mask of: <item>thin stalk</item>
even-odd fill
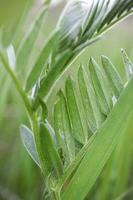
[[[32,109],[32,107],[28,98],[26,94],[22,88],[14,72],[10,67],[6,61],[3,55],[0,52],[0,57],[5,68],[8,73],[12,79],[16,87],[16,88],[20,95],[23,101],[27,111],[31,126],[34,134],[35,142],[37,150],[39,156],[40,162],[42,169],[42,170],[44,174],[44,169],[42,159],[42,155],[40,151],[40,147],[39,134],[39,130],[38,121],[36,115]]]
[[[22,88],[15,74],[11,68],[6,61],[3,55],[0,53],[0,57],[3,64],[6,70],[12,79],[17,89],[17,90],[19,93],[23,101],[29,115],[33,114],[32,113],[32,109],[28,98],[26,94]]]
[[[60,194],[59,196],[58,192],[55,191],[51,194],[52,200],[60,200]]]

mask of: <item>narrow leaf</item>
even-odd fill
[[[98,101],[101,107],[102,112],[106,115],[109,113],[113,105],[112,98],[112,93],[105,75],[104,75],[102,71],[98,65],[95,61],[95,60],[91,58],[90,61],[89,66],[91,79],[93,84],[94,90],[95,88],[96,95],[98,99]]]
[[[75,155],[75,151],[74,138],[72,136],[72,130],[69,117],[67,108],[66,104],[66,100],[62,92],[60,90],[58,94],[58,99],[54,107],[54,124],[56,135],[57,135],[58,141],[62,149],[63,149],[65,160],[69,163],[74,159]]]
[[[37,81],[37,80],[39,77],[42,71],[45,66],[46,62],[47,62],[49,57],[51,54],[55,49],[57,45],[58,37],[58,32],[55,32],[48,41],[42,50],[35,64],[31,70],[31,71],[28,76],[26,83],[25,91],[26,89],[27,93],[34,85]]]
[[[53,67],[50,70],[47,76],[42,79],[40,88],[38,92],[39,97],[42,98],[46,96],[50,92],[53,85],[58,79],[62,73],[63,71],[66,67],[66,66],[70,61],[72,54],[69,50],[67,51],[66,51],[60,55],[60,57]]]
[[[46,8],[43,8],[39,13],[30,30],[27,35],[26,35],[21,43],[17,53],[17,64],[18,70],[22,69],[22,67],[25,68],[28,62],[29,58],[29,53],[31,53],[33,47],[36,41],[38,36],[43,22],[44,16],[46,13]]]
[[[133,75],[133,64],[128,57],[124,49],[121,49],[121,52],[123,61],[127,75],[127,79],[129,80]]]
[[[101,58],[103,67],[109,81],[111,87],[113,91],[115,96],[117,97],[115,98],[118,98],[120,94],[124,87],[124,85],[119,74],[116,69],[112,63],[106,56],[102,56]]]
[[[62,195],[62,200],[74,199],[79,200],[83,200],[92,187],[95,182],[97,178],[100,174],[102,170],[114,149],[118,143],[122,135],[124,134],[133,128],[133,102],[132,100],[133,94],[132,90],[133,86],[133,79],[131,79],[127,86],[120,97],[117,104],[115,106],[102,127],[99,129],[95,137],[95,138],[88,148],[87,152],[84,157],[76,172],[70,181],[66,188],[66,190]],[[74,192],[77,191],[79,192]]]
[[[68,109],[70,117],[70,118],[72,125],[73,132],[75,139],[76,139],[81,143],[83,144],[87,142],[88,138],[88,135],[89,131],[87,129],[86,125],[85,120],[83,121],[81,117],[81,113],[79,109],[79,107],[77,103],[77,95],[75,93],[75,89],[73,83],[73,82],[69,77],[66,82],[66,86],[65,84],[66,90],[66,96]]]
[[[85,110],[87,120],[89,124],[89,126],[92,132],[95,132],[100,126],[104,119],[103,115],[100,110],[100,108],[96,99],[96,96],[90,81],[89,82],[89,77],[87,77],[87,75],[83,67],[80,67],[78,73],[78,79],[79,87],[82,99],[82,101],[84,108],[84,112]]]
[[[34,138],[32,133],[31,130],[24,125],[23,124],[20,128],[20,132],[22,141],[24,146],[31,157],[38,166],[40,166],[39,161],[38,155],[35,144]]]
[[[40,145],[42,157],[44,164],[45,171],[46,175],[47,176],[52,173],[53,170],[54,172],[56,177],[60,177],[61,176],[63,172],[62,165],[60,158],[57,151],[55,147],[55,145],[52,139],[48,128],[44,123],[40,123]]]

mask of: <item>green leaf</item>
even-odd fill
[[[103,72],[95,61],[95,60],[91,58],[90,61],[89,65],[90,75],[93,85],[97,98],[101,108],[101,110],[106,116],[109,113],[112,108],[113,104],[112,99],[112,93],[110,88],[109,85],[108,81],[106,77],[103,73]]]
[[[104,117],[102,113],[101,112],[100,108],[96,99],[96,96],[93,88],[88,76],[87,75],[83,67],[80,67],[78,73],[78,80],[80,92],[82,98],[82,102],[84,107],[84,110],[86,114],[86,118],[88,122],[90,130],[93,132],[95,132],[101,125],[104,119]]]
[[[118,73],[116,69],[112,63],[106,56],[102,56],[101,58],[103,67],[105,72],[110,84],[110,86],[112,89],[116,98],[118,98],[120,94],[124,87],[124,85],[119,74]]]
[[[54,125],[55,131],[58,141],[58,142],[60,146],[63,150],[64,157],[67,162],[68,163],[69,163],[74,159],[75,155],[75,148],[74,139],[72,135],[72,128],[71,126],[67,108],[66,101],[64,94],[63,95],[62,91],[59,91],[58,94],[58,98],[54,106]]]
[[[133,64],[127,55],[124,49],[121,49],[121,52],[123,61],[127,75],[127,79],[128,81],[131,77],[132,79],[133,73]]]
[[[33,46],[34,46],[41,29],[44,18],[45,15],[47,10],[46,8],[42,8],[36,18],[36,19],[33,24],[30,30],[26,35],[23,40],[20,44],[17,54],[17,66],[18,70],[26,69],[29,58],[29,56],[33,48]]]
[[[50,175],[54,170],[55,176],[59,178],[62,175],[63,171],[61,160],[57,151],[55,147],[55,145],[50,134],[50,129],[48,129],[48,125],[47,127],[44,123],[40,123],[40,149],[42,156],[42,160],[44,165],[45,171],[46,176]]]
[[[125,8],[126,10],[123,9],[122,14],[119,18],[118,15],[119,11],[118,9],[116,14],[117,18],[113,17],[111,20],[105,19],[108,14],[108,13],[112,12],[112,7],[110,7],[111,2],[109,1],[104,2],[103,0],[99,1],[101,2],[96,1],[96,3],[92,4],[91,3],[86,1],[87,0],[80,0],[77,2],[73,2],[69,4],[68,5],[64,10],[59,20],[56,30],[59,30],[59,38],[58,47],[54,55],[54,64],[50,69],[47,74],[47,75],[42,81],[42,85],[39,91],[38,90],[38,95],[42,98],[48,96],[51,91],[51,89],[54,85],[57,80],[62,74],[70,65],[76,56],[78,56],[82,51],[85,48],[89,45],[101,38],[102,34],[108,30],[111,27],[123,18],[129,15],[132,11],[132,6],[130,5],[131,0],[129,0],[130,2],[128,2],[129,9]],[[95,20],[94,21],[92,20],[90,25],[89,27],[87,26],[86,21],[89,23],[91,21],[87,18],[94,15]],[[77,18],[73,17],[74,13],[77,14],[76,17]],[[117,0],[115,5],[119,4]],[[65,53],[69,53],[69,55],[65,55]],[[83,24],[86,24],[84,28]],[[91,25],[91,30],[90,28]]]
[[[132,11],[133,5],[133,1],[131,0],[125,1],[121,0],[119,1],[117,0],[112,3],[113,2],[109,1],[107,10],[104,15],[101,25],[99,28],[100,29],[101,29],[105,26],[106,27],[110,26],[111,23],[114,24],[121,20],[123,17],[127,16],[130,12],[131,11],[132,13],[133,9]]]
[[[81,144],[85,144],[87,142],[89,133],[89,129],[87,128],[87,124],[85,120],[83,122],[80,108],[80,104],[78,104],[78,97],[74,86],[74,82],[69,78],[68,78],[65,85],[66,89],[66,97],[68,110],[70,117],[71,122],[73,131],[73,135]]]
[[[33,134],[29,128],[28,128],[24,125],[23,124],[20,128],[21,139],[22,139],[23,144],[26,149],[28,153],[37,165],[40,167],[40,165],[38,155],[36,148],[34,139]]]
[[[88,148],[87,152],[82,160],[81,164],[79,166],[76,171],[76,172],[66,187],[65,191],[62,195],[62,200],[73,199],[80,200],[84,199],[87,194],[88,193],[95,182],[97,178],[100,174],[103,168],[120,139],[122,135],[132,129],[133,127],[132,123],[133,119],[133,103],[132,99],[133,95],[132,91],[133,85],[133,79],[131,79],[124,91],[122,93],[117,103],[103,125],[98,131],[95,137],[95,138]],[[77,191],[79,192],[74,192]]]
[[[38,92],[38,96],[41,98],[45,97],[50,92],[53,85],[58,79],[61,74],[66,67],[67,65],[70,61],[69,59],[71,59],[72,53],[68,50],[61,54],[57,62],[52,67],[48,73],[48,75],[42,79],[39,91]]]
[[[38,79],[50,56],[57,46],[58,38],[58,31],[54,33],[50,38],[40,53],[39,57],[38,57],[36,62],[35,63],[35,64],[31,70],[29,74],[27,79],[26,84],[25,90],[28,92],[34,85],[37,81],[37,79]]]

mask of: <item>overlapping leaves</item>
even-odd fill
[[[61,190],[61,199],[69,199],[72,197],[80,200],[84,198],[93,185],[118,142],[122,134],[130,128],[133,117],[132,106],[132,90],[133,82],[131,77],[127,76],[127,84],[125,85],[122,80],[120,75],[110,60],[106,56],[101,56],[102,64],[102,68],[91,58],[87,69],[82,66],[79,68],[78,75],[78,84],[70,77],[66,80],[65,91],[59,91],[56,103],[55,102],[53,115],[54,121],[54,134],[57,142],[53,141],[50,129],[46,129],[45,124],[40,124],[45,128],[41,129],[40,142],[42,145],[42,155],[44,155],[44,165],[46,169],[46,174],[52,175],[56,174],[59,179],[58,186]],[[131,73],[131,68],[127,68],[125,60],[133,66],[126,54],[124,54],[123,58],[125,66],[125,70],[130,71],[127,73]],[[76,194],[74,190],[80,190],[82,183],[83,190]],[[127,120],[122,124],[123,119],[128,116]],[[43,133],[46,137],[41,137]],[[67,187],[65,186],[67,181]],[[49,145],[51,146],[49,150]]]
[[[74,1],[69,4],[64,10],[59,20],[55,33],[56,35],[58,30],[58,40],[53,51],[52,44],[46,59],[45,56],[45,50],[44,52],[45,47],[43,48],[41,54],[40,52],[41,58],[40,55],[35,63],[41,63],[39,67],[39,72],[37,76],[32,81],[31,77],[35,77],[34,71],[35,73],[37,68],[36,64],[32,67],[32,71],[27,80],[26,85],[27,91],[31,90],[34,85],[37,81],[41,74],[40,88],[38,91],[38,96],[42,98],[48,95],[52,87],[60,76],[66,69],[77,55],[87,46],[98,40],[106,30],[107,30],[122,19],[132,13],[133,9],[133,4],[132,0],[124,1],[123,0],[119,1],[117,0],[112,2],[111,0],[107,1],[99,0],[101,1],[92,1],[91,3],[88,1],[78,1]],[[45,72],[45,76],[43,76],[42,72]],[[44,60],[40,59],[44,56]],[[29,86],[29,78],[31,83]]]

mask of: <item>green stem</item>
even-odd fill
[[[61,200],[60,197],[60,195],[58,191],[55,191],[51,193],[52,200]]]
[[[31,115],[32,111],[32,109],[28,98],[26,94],[22,88],[19,82],[18,83],[18,79],[17,79],[15,74],[11,68],[6,61],[3,55],[0,53],[0,57],[3,64],[6,70],[12,79],[17,89],[17,90],[22,98],[23,101],[27,110],[29,115]]]
[[[30,121],[32,129],[34,134],[35,142],[37,150],[39,156],[40,162],[42,169],[43,173],[44,173],[44,169],[43,165],[44,167],[42,160],[42,155],[40,151],[40,147],[39,134],[39,130],[38,121],[36,115],[33,110],[29,100],[26,94],[22,88],[14,72],[10,67],[6,61],[3,55],[0,52],[0,57],[3,64],[6,70],[12,79],[23,101],[27,111]]]

